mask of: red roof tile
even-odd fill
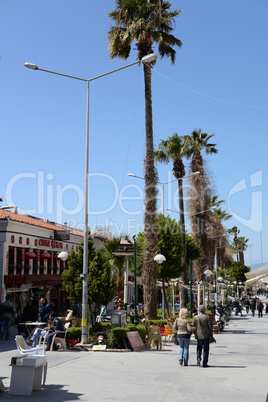
[[[58,224],[54,222],[46,221],[39,219],[35,217],[31,216],[16,214],[10,211],[6,210],[0,208],[0,220],[6,219],[10,219],[10,220],[27,224],[52,230],[61,230],[59,229],[66,230],[70,230],[70,233],[75,235],[82,236],[82,238],[84,234],[82,230],[68,227],[67,226]]]

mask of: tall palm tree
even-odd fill
[[[187,145],[186,154],[188,158],[192,157],[191,162],[191,170],[193,174],[199,170],[200,174],[191,176],[191,192],[188,203],[191,214],[191,225],[192,235],[196,244],[200,244],[203,251],[203,256],[195,262],[195,272],[198,282],[202,279],[204,265],[209,265],[209,250],[210,250],[208,238],[210,235],[208,225],[209,227],[209,219],[212,215],[212,211],[207,211],[211,206],[211,198],[213,190],[209,176],[205,170],[204,161],[201,153],[203,149],[206,154],[213,154],[217,153],[216,144],[209,143],[209,141],[215,134],[210,135],[200,130],[195,130],[189,135],[185,136],[185,140]]]
[[[181,179],[185,176],[185,167],[182,159],[185,154],[185,142],[183,137],[179,137],[177,133],[174,133],[173,135],[167,138],[167,140],[161,140],[158,149],[155,153],[156,161],[163,163],[169,163],[171,159],[173,163],[173,173],[175,177],[178,181],[179,201],[180,224],[182,244],[184,249],[181,261],[182,266],[186,264],[186,245],[185,224],[184,209],[183,188],[183,184]],[[182,296],[181,300],[182,304],[182,307],[186,307],[187,303],[187,290],[184,286],[182,289]],[[187,282],[187,280],[186,265],[182,278],[185,285]]]
[[[173,47],[176,46],[181,47],[181,41],[173,36],[171,33],[173,29],[174,19],[181,12],[177,10],[170,12],[171,2],[160,0],[115,0],[116,8],[109,15],[114,24],[108,33],[109,47],[111,58],[119,57],[125,60],[129,57],[131,50],[131,45],[134,40],[138,53],[138,59],[140,60],[145,56],[153,52],[153,43],[158,43],[158,50],[161,57],[168,56],[174,64],[175,60],[176,52]],[[152,121],[151,64],[143,64],[145,87],[145,120],[146,142],[146,154],[144,163],[145,167],[145,209],[144,220],[145,250],[142,276],[143,280],[144,296],[144,303],[145,315],[154,318],[157,316],[157,281],[158,269],[157,264],[154,260],[154,257],[157,252],[157,225],[156,208],[157,204],[156,195],[157,174],[154,162],[153,126]]]

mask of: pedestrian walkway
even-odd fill
[[[215,336],[217,343],[211,345],[209,362],[210,368],[196,367],[196,341],[191,339],[190,350],[189,367],[183,367],[178,364],[178,347],[170,343],[165,343],[161,351],[154,350],[124,353],[66,351],[62,352],[47,352],[49,369],[48,367],[47,383],[41,391],[34,391],[31,397],[15,397],[6,392],[0,397],[3,401],[44,401],[48,402],[61,401],[132,401],[136,400],[149,402],[172,401],[208,401],[219,402],[233,400],[237,402],[265,402],[268,391],[268,366],[267,362],[268,350],[268,316],[264,314],[263,318],[253,317],[249,314],[241,317],[232,317],[224,332]],[[15,350],[1,351],[0,377],[6,385],[7,390],[11,371],[9,365],[11,356],[15,354]]]

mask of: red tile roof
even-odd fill
[[[82,230],[73,228],[63,225],[58,224],[54,222],[46,221],[43,220],[32,216],[16,214],[10,211],[6,210],[0,208],[0,220],[6,219],[10,219],[10,220],[27,224],[34,226],[40,227],[53,230],[70,230],[70,233],[74,235],[82,236],[82,238],[84,234]]]

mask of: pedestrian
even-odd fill
[[[14,304],[10,301],[10,296],[9,293],[6,297],[6,301],[1,304],[1,308],[0,313],[1,319],[0,336],[3,340],[5,327],[6,327],[5,340],[9,340],[11,324],[12,318],[14,318],[15,312],[14,308]]]
[[[250,308],[252,313],[252,317],[256,316],[255,315],[256,304],[256,300],[254,299],[253,298],[250,304]]]
[[[247,315],[249,312],[250,303],[248,297],[245,301],[246,311]]]
[[[48,304],[46,299],[45,298],[41,298],[40,301],[41,306],[40,310],[41,322],[43,322],[45,323],[44,326],[48,325],[48,320],[49,316],[52,311],[51,306]]]
[[[259,318],[262,317],[263,304],[260,299],[258,302],[257,308],[258,312],[258,316]]]
[[[268,302],[266,302],[266,306],[265,313],[268,314]]]
[[[23,311],[22,318],[22,320],[24,323],[28,321],[28,322],[32,322],[37,321],[38,315],[37,316],[37,311],[34,305],[33,304],[33,299],[31,296],[27,304]],[[26,326],[26,335],[29,336],[29,331]]]
[[[177,332],[177,338],[179,345],[179,363],[182,367],[183,362],[184,366],[188,366],[189,354],[190,337],[191,335],[195,330],[195,329],[191,324],[188,318],[188,312],[186,308],[182,308],[179,314],[179,318],[176,319],[174,324],[174,328]]]
[[[209,338],[213,333],[213,326],[212,322],[210,318],[206,313],[206,309],[204,305],[199,305],[199,314],[193,318],[193,326],[196,328],[195,333],[195,337],[197,340],[197,365],[199,366],[201,365],[202,349],[203,351],[203,368],[208,367],[209,351]]]

